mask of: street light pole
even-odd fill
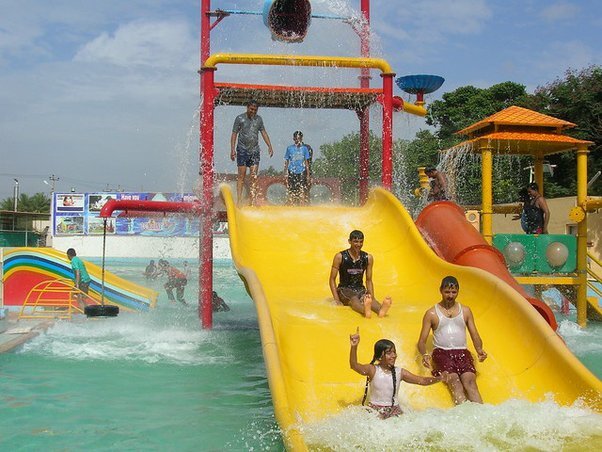
[[[53,173],[49,178],[49,179],[51,182],[51,193],[54,194],[55,190],[55,185],[56,181],[60,180],[60,178],[55,176]]]
[[[14,189],[14,212],[17,212],[18,210],[19,189],[19,183],[18,179],[15,178],[14,181],[15,182]]]
[[[14,192],[13,194],[14,198],[13,211],[14,211],[12,221],[12,230],[15,231],[16,221],[16,213],[18,209],[19,187],[19,183],[18,179],[14,178],[15,185],[14,186]]]

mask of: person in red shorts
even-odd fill
[[[444,372],[449,373],[444,382],[449,386],[455,405],[468,401],[483,403],[476,381],[476,372],[472,355],[467,348],[466,329],[468,329],[480,363],[488,357],[483,348],[483,344],[476,327],[473,315],[469,307],[463,306],[456,300],[459,290],[458,280],[452,276],[446,276],[442,281],[440,287],[441,301],[425,312],[423,319],[422,327],[417,346],[422,356],[422,362],[425,367],[432,368],[432,375],[439,375]],[[433,348],[432,356],[426,353],[426,342],[431,330],[433,331]]]

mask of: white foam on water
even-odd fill
[[[155,363],[160,362],[186,366],[190,365],[209,364],[229,361],[228,339],[225,335],[200,329],[195,313],[186,313],[191,321],[161,320],[156,316],[124,313],[115,318],[94,319],[78,322],[58,322],[44,333],[25,344],[19,352],[37,354],[73,360],[93,360],[112,361],[117,360]]]
[[[336,415],[315,423],[302,425],[301,429],[311,450],[348,451],[447,450],[489,451],[508,450],[541,450],[549,451],[572,450],[599,450],[602,445],[602,416],[579,403],[564,408],[551,401],[538,403],[516,400],[511,400],[498,405],[466,403],[448,410],[432,409],[416,412],[408,412],[397,418],[382,420],[362,407],[349,407]]]
[[[575,322],[568,320],[561,320],[558,327],[558,332],[563,339],[574,354],[579,355],[598,353],[602,354],[602,342],[599,340],[600,336],[600,328],[592,322],[586,328],[582,328]]]

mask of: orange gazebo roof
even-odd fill
[[[462,135],[470,135],[481,129],[491,126],[524,126],[541,127],[560,131],[577,126],[573,123],[555,118],[526,108],[515,106],[511,106],[477,122],[468,127],[455,133]]]
[[[582,140],[561,134],[565,130],[576,126],[575,124],[521,107],[511,106],[477,122],[466,128],[455,133],[468,136],[467,140],[447,150],[448,151],[469,147],[476,153],[483,144],[493,147],[494,151],[515,154],[533,154],[546,155],[574,150],[580,145],[592,145],[591,141]]]

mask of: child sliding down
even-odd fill
[[[394,343],[387,339],[381,339],[374,344],[374,354],[370,364],[362,364],[357,362],[357,348],[360,340],[359,326],[355,333],[350,335],[350,367],[358,373],[367,377],[366,387],[362,404],[363,405],[368,397],[367,406],[376,411],[382,420],[394,416],[398,416],[403,413],[399,405],[398,394],[401,381],[425,386],[434,384],[445,379],[447,375],[432,377],[418,376],[403,368],[394,365],[397,357]]]

